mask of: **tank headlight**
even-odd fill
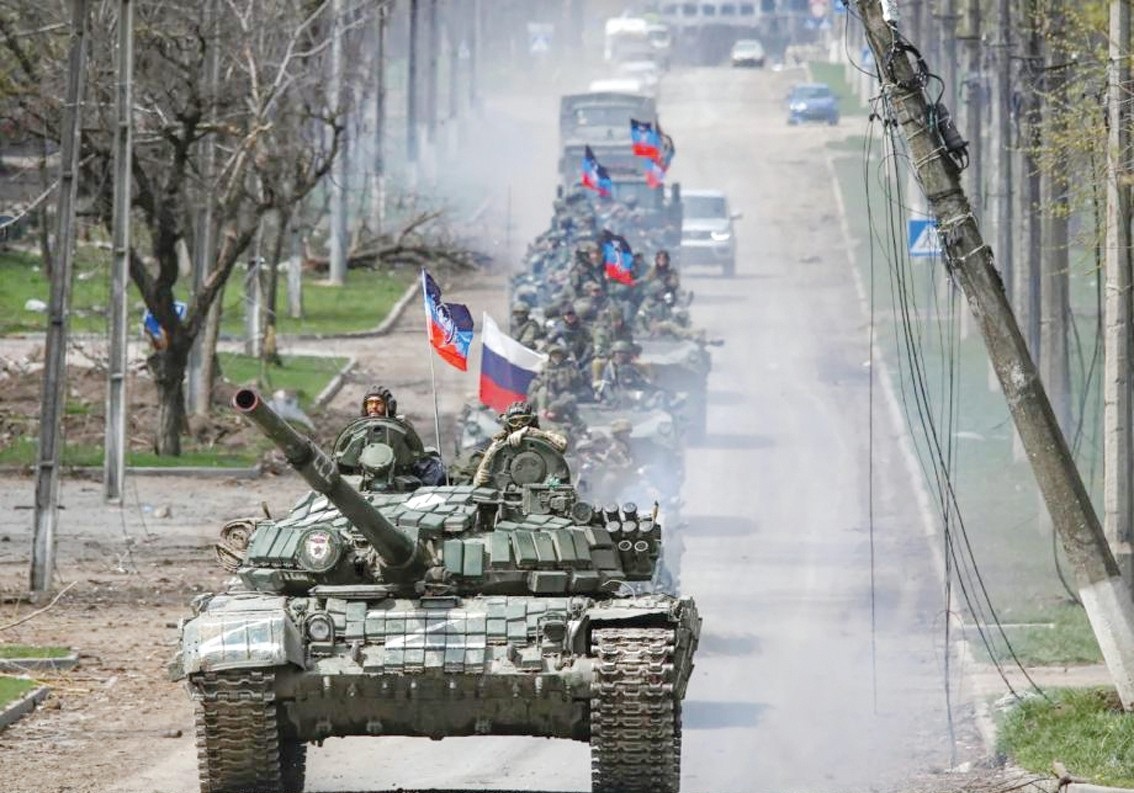
[[[342,546],[337,536],[334,532],[321,528],[312,528],[303,533],[299,543],[298,562],[302,568],[312,573],[323,573],[333,568],[337,563],[341,554]]]
[[[309,616],[306,621],[305,626],[306,633],[309,639],[314,642],[327,642],[333,640],[334,630],[333,621],[329,615],[322,613],[317,613]]]

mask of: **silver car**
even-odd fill
[[[684,190],[682,194],[682,225],[681,264],[704,264],[721,266],[723,276],[730,277],[735,273],[736,252],[733,220],[741,218],[740,213],[731,211],[726,194],[717,190]]]

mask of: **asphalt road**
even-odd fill
[[[727,342],[713,353],[708,438],[688,453],[680,570],[683,592],[695,596],[704,618],[704,634],[685,708],[683,792],[895,790],[902,779],[951,762],[943,667],[942,586],[915,492],[919,486],[898,447],[899,431],[878,383],[875,387],[872,454],[868,316],[846,256],[846,242],[826,160],[826,144],[866,125],[847,118],[839,129],[786,127],[781,97],[804,73],[702,69],[672,73],[662,87],[661,116],[679,149],[671,176],[687,187],[724,188],[740,212],[738,275],[727,281],[710,270],[685,272],[685,282],[695,291],[694,320]],[[386,791],[398,788],[589,791],[589,751],[583,744],[535,739],[358,739],[334,739],[308,753],[308,791]],[[196,789],[195,761],[189,741],[117,785],[115,790],[187,793]],[[516,233],[534,234],[550,212],[523,202]],[[512,167],[530,167],[541,150],[516,153]],[[519,123],[540,125],[529,107]],[[550,114],[544,134],[553,135],[555,117]],[[551,176],[554,159],[538,165]]]

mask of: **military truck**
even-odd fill
[[[351,459],[349,471],[278,417],[252,390],[240,390],[232,404],[271,438],[311,488],[285,516],[232,521],[224,526],[215,552],[234,578],[227,591],[194,599],[192,616],[183,622],[170,676],[186,681],[195,705],[200,785],[203,793],[302,791],[308,743],[346,735],[389,736],[539,735],[590,742],[593,790],[677,793],[680,778],[681,710],[702,623],[693,600],[658,593],[634,596],[631,583],[654,578],[663,540],[657,514],[628,503],[597,508],[579,498],[560,452],[538,437],[523,436],[517,445],[505,444],[488,458],[489,486],[419,486],[386,439],[405,437],[388,417],[369,417],[373,432],[354,424],[334,448]]]

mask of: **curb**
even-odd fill
[[[51,658],[7,658],[0,660],[0,672],[13,673],[25,673],[31,671],[63,671],[75,668],[79,662],[78,652],[72,651],[67,656]]]
[[[312,404],[314,408],[323,409],[338,393],[344,384],[346,377],[357,365],[357,360],[354,356],[350,356],[345,364],[340,369],[327,385],[315,398]]]
[[[345,332],[330,334],[300,334],[288,335],[281,337],[280,341],[319,341],[335,339],[372,338],[387,334],[398,320],[408,304],[420,291],[421,287],[420,278],[415,278],[392,307],[389,313],[378,326],[370,330]]]
[[[50,688],[46,686],[40,686],[4,708],[0,713],[0,732],[10,726],[24,716],[35,710],[38,705],[44,701],[50,692]]]

